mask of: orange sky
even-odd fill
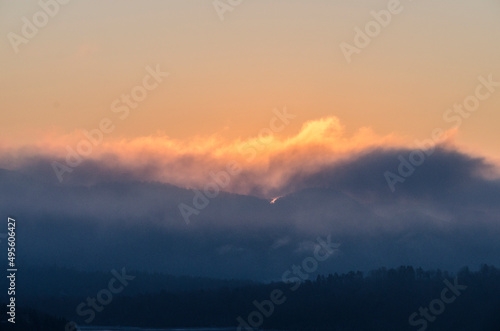
[[[492,0],[464,1],[401,1],[402,12],[392,17],[391,23],[348,63],[339,46],[343,42],[353,43],[356,26],[363,27],[373,19],[369,12],[386,9],[388,1],[284,1],[248,0],[225,14],[222,22],[210,1],[181,0],[171,1],[71,1],[60,8],[37,33],[15,51],[9,38],[9,32],[22,36],[23,16],[31,20],[41,8],[36,0],[22,3],[0,0],[0,31],[4,37],[0,42],[0,109],[1,149],[35,144],[58,155],[66,153],[64,147],[81,139],[81,131],[97,129],[102,119],[109,118],[115,127],[94,150],[102,154],[109,148],[133,149],[144,142],[160,149],[167,142],[217,156],[226,153],[228,148],[257,137],[274,116],[273,110],[285,107],[296,116],[275,136],[280,139],[278,149],[297,139],[307,145],[311,136],[304,133],[309,122],[319,131],[312,135],[326,146],[332,137],[321,136],[321,120],[332,126],[341,125],[343,138],[336,140],[336,149],[352,150],[354,145],[410,145],[414,139],[427,139],[435,128],[451,129],[453,125],[442,118],[446,111],[475,93],[481,75],[500,82],[500,4]],[[500,119],[500,87],[468,117],[464,118],[455,135],[456,143],[464,149],[499,159],[497,126]],[[113,102],[142,84],[150,66],[169,73],[121,120],[119,112],[113,112]]]

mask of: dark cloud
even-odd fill
[[[109,162],[86,161],[80,165],[71,180],[59,183],[53,173],[50,160],[41,155],[31,156],[18,164],[16,170],[0,170],[0,205],[4,215],[13,215],[18,219],[17,240],[20,261],[26,264],[55,264],[86,269],[110,269],[124,266],[128,269],[156,270],[179,274],[266,279],[277,278],[293,264],[298,264],[311,253],[306,247],[319,236],[331,235],[333,241],[341,243],[341,254],[320,264],[319,273],[409,264],[432,268],[447,268],[455,270],[464,265],[476,266],[481,263],[500,264],[498,236],[500,232],[500,182],[481,176],[489,167],[485,160],[440,147],[402,183],[397,183],[395,192],[391,192],[384,177],[386,171],[397,172],[400,154],[408,158],[409,150],[372,150],[311,172],[290,168],[284,185],[271,193],[284,196],[272,203],[257,196],[221,193],[186,224],[177,208],[179,204],[193,205],[194,192],[171,185],[145,181],[148,171],[154,171],[156,167],[146,164],[133,170],[122,168],[110,157]],[[233,179],[251,181],[251,174],[243,174]],[[285,166],[277,161],[269,166]]]

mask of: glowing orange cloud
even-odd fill
[[[347,159],[367,150],[375,148],[395,148],[412,147],[408,140],[394,135],[380,136],[367,127],[361,128],[348,137],[344,128],[337,117],[327,117],[304,123],[300,131],[295,135],[288,137],[280,136],[275,133],[230,141],[219,135],[204,137],[194,137],[182,141],[170,138],[163,133],[132,139],[114,139],[105,137],[97,144],[93,145],[91,153],[85,156],[79,155],[76,146],[87,137],[83,131],[65,135],[48,134],[33,146],[12,148],[8,149],[4,146],[1,151],[3,155],[10,155],[10,163],[4,160],[2,166],[9,168],[16,168],[16,160],[27,154],[38,154],[50,157],[64,165],[64,160],[80,157],[82,162],[91,161],[104,164],[108,167],[131,172],[142,169],[140,179],[168,183],[182,187],[200,188],[212,179],[208,174],[225,169],[230,162],[236,163],[243,171],[224,189],[230,192],[246,194],[258,186],[263,194],[277,189],[285,183],[290,176],[299,171],[303,174],[313,173],[325,166]],[[74,164],[72,170],[63,176],[72,176],[73,171],[78,172],[78,167]]]

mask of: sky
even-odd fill
[[[48,135],[62,136],[95,128],[101,119],[113,115],[110,110],[112,102],[141,82],[147,66],[159,66],[170,74],[106,139],[146,137],[160,133],[170,138],[183,140],[220,134],[225,140],[253,137],[268,124],[273,108],[286,106],[297,118],[281,133],[285,136],[295,135],[305,122],[326,117],[337,117],[350,134],[365,126],[380,135],[395,134],[413,139],[428,138],[432,129],[452,127],[441,118],[446,110],[473,93],[479,76],[491,75],[500,81],[499,13],[500,7],[496,1],[401,1],[401,10],[370,44],[348,64],[340,47],[341,42],[353,43],[356,26],[361,27],[373,19],[370,12],[387,9],[388,1],[244,1],[231,11],[224,12],[222,22],[211,1],[109,1],[68,1],[28,43],[18,44],[15,52],[6,35],[11,32],[22,37],[23,17],[32,18],[41,8],[37,1],[17,2],[2,0],[0,4],[2,17],[0,57],[2,72],[0,79],[2,116],[1,125],[3,140],[12,143],[32,143]],[[494,137],[499,116],[500,95],[494,94],[460,127],[459,142],[484,154],[499,156]]]
[[[268,232],[267,246],[291,245],[284,261],[292,261],[301,243],[329,230],[350,247],[353,259],[344,261],[344,268],[369,265],[370,258],[360,252],[367,247],[377,247],[376,238],[405,243],[407,256],[387,256],[392,246],[380,246],[378,264],[430,261],[428,266],[460,266],[455,237],[448,237],[439,231],[461,232],[477,217],[476,233],[497,233],[500,156],[497,124],[500,119],[500,4],[495,0],[391,1],[346,0],[206,1],[187,0],[109,1],[48,0],[19,2],[0,0],[0,141],[1,196],[17,196],[16,205],[2,204],[2,213],[26,217],[32,225],[25,234],[37,244],[26,248],[26,254],[50,263],[53,250],[61,253],[55,260],[70,264],[71,258],[55,246],[46,248],[35,240],[41,225],[71,220],[59,231],[69,237],[86,222],[91,222],[85,233],[101,248],[112,242],[123,243],[140,221],[152,225],[141,235],[146,239],[158,225],[171,236],[184,238],[171,244],[178,249],[179,273],[204,274],[197,263],[186,263],[186,256],[198,256],[199,261],[223,261],[201,254],[210,247],[216,257],[227,251],[250,252],[263,273],[271,262],[262,257],[272,253],[259,249],[259,230]],[[192,196],[216,184],[221,195],[211,199],[207,212],[196,207]],[[311,202],[295,210],[269,208],[286,198],[293,201],[295,194]],[[181,242],[195,242],[203,228],[199,221],[214,225],[207,242],[184,250]],[[466,261],[495,259],[486,251],[496,245],[493,240],[484,240],[484,249],[473,249]],[[85,268],[101,268],[115,261],[110,254],[99,267],[83,256],[76,265]],[[248,226],[255,232],[244,248],[234,244]],[[318,212],[307,231],[305,217],[314,201],[321,201],[314,210]],[[211,268],[212,276],[242,276],[242,272]],[[343,221],[331,220],[331,200],[339,204]],[[417,252],[416,246],[427,239],[436,244],[427,252]],[[122,205],[120,191],[131,192],[132,207]],[[430,257],[440,244],[454,254]],[[225,242],[222,238],[236,229],[235,237]],[[106,234],[96,236],[100,227],[109,227]],[[470,201],[457,211],[456,201]],[[159,251],[170,249],[166,246],[157,241]],[[231,215],[239,215],[235,225],[231,225]],[[262,219],[270,219],[269,224],[258,227]],[[69,197],[63,207],[57,199]],[[118,230],[121,221],[131,226]],[[355,246],[357,233],[363,245]],[[152,256],[151,265],[161,265]],[[268,279],[277,275],[269,270]]]

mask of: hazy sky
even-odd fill
[[[273,109],[285,107],[297,117],[278,135],[285,137],[296,136],[305,122],[335,116],[344,127],[344,135],[349,136],[361,128],[369,128],[380,137],[392,134],[408,142],[429,137],[434,128],[450,129],[453,124],[442,119],[445,111],[474,93],[479,76],[493,75],[493,80],[500,81],[500,4],[493,0],[400,1],[400,14],[392,15],[391,22],[358,54],[353,54],[349,64],[340,49],[341,42],[353,43],[356,25],[362,28],[373,19],[369,12],[388,8],[388,1],[318,0],[246,1],[224,13],[222,22],[211,1],[188,0],[166,1],[70,1],[61,7],[35,35],[19,45],[17,54],[8,36],[11,32],[22,37],[23,16],[33,23],[33,16],[42,9],[36,0],[19,2],[0,0],[0,61],[1,65],[0,86],[0,127],[3,146],[38,143],[42,140],[63,140],[84,130],[96,129],[103,118],[111,118],[117,127],[104,137],[106,142],[157,135],[182,142],[215,135],[230,144],[236,139],[254,137],[269,124]],[[500,119],[500,93],[493,93],[469,118],[464,119],[455,138],[462,148],[498,158],[498,123]],[[143,82],[147,65],[170,73],[123,121],[111,110],[113,101]]]
[[[223,1],[226,11],[214,7],[213,0],[130,1],[64,0],[20,1],[0,0],[0,210],[21,220],[23,225],[15,235],[22,243],[20,253],[26,263],[60,264],[95,270],[121,266],[183,274],[272,279],[311,252],[303,249],[322,234],[342,244],[339,258],[328,262],[320,272],[409,264],[453,269],[477,263],[499,263],[498,251],[500,180],[500,153],[498,149],[500,113],[500,7],[498,0],[389,0],[273,0]],[[434,154],[415,150],[415,139],[428,142],[440,132]],[[196,196],[216,184],[220,192],[202,208]],[[184,205],[191,206],[190,222],[186,221]]]

